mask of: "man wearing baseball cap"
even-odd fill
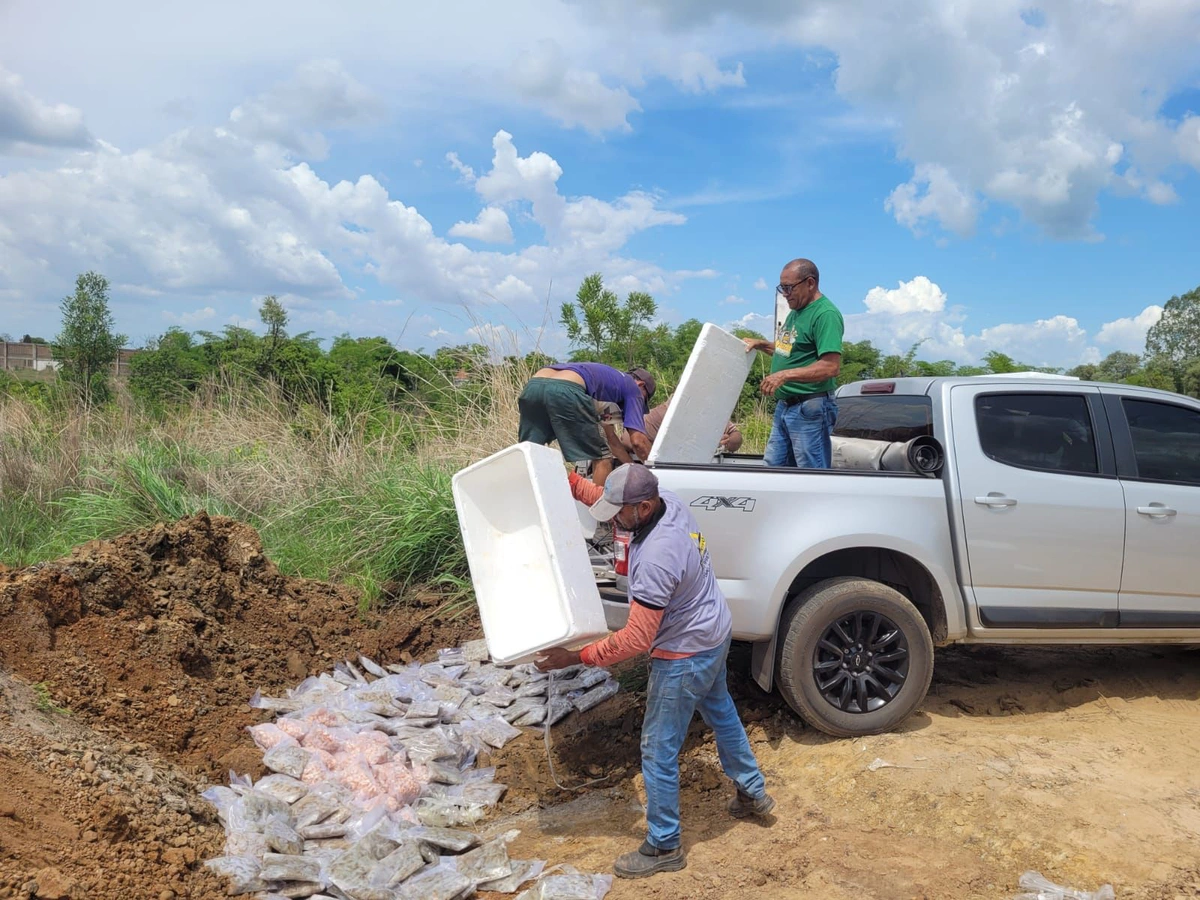
[[[614,870],[619,877],[636,878],[684,868],[686,861],[681,844],[678,759],[694,712],[698,710],[715,735],[722,768],[735,783],[736,793],[727,806],[734,817],[767,816],[774,807],[727,686],[726,659],[731,641],[732,623],[729,607],[715,579],[705,540],[687,506],[672,492],[660,490],[655,473],[641,465],[627,465],[612,472],[602,489],[573,473],[569,475],[574,498],[589,504],[594,518],[631,532],[629,582],[630,615],[626,627],[576,652],[555,648],[542,652],[535,661],[541,670],[552,670],[578,663],[605,667],[650,650],[651,666],[641,744],[642,769],[647,797],[648,836],[639,848],[616,859]]]
[[[612,451],[607,442],[594,401],[615,403],[620,409],[624,426],[643,459],[649,454],[652,444],[646,436],[644,417],[656,388],[655,377],[644,368],[635,368],[626,373],[604,364],[591,362],[553,364],[539,369],[526,385],[518,399],[519,419],[518,439],[545,445],[556,439],[566,460],[570,462],[594,461],[593,480],[601,486],[613,468]]]

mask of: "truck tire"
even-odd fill
[[[931,681],[933,668],[933,645],[928,626],[915,606],[899,592],[874,580],[839,576],[808,587],[786,609],[780,621],[780,646],[777,670],[781,695],[808,724],[832,736],[849,737],[889,731],[910,715],[924,699]]]

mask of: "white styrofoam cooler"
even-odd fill
[[[509,447],[454,474],[452,490],[487,645],[493,660],[505,664],[527,661],[539,651],[554,646],[578,647],[609,632],[581,526],[581,518],[572,495],[559,451],[527,442]]]
[[[651,450],[647,463],[712,463],[726,424],[735,407],[756,352],[748,352],[742,340],[711,323],[706,323],[699,334]]]

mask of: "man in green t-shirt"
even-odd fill
[[[764,454],[765,465],[810,468],[829,468],[831,464],[831,435],[837,416],[837,405],[833,397],[840,368],[844,327],[842,314],[820,290],[818,269],[814,263],[806,259],[794,259],[783,268],[777,290],[786,300],[790,311],[775,341],[745,339],[748,351],[758,350],[772,354],[771,374],[762,380],[760,389],[763,394],[774,396],[777,402],[771,431]]]

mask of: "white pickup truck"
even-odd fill
[[[934,647],[958,643],[1200,643],[1200,402],[1170,392],[1027,375],[1019,377],[913,378],[855,383],[839,388],[836,436],[881,441],[933,437],[944,452],[944,465],[935,472],[766,468],[760,456],[725,456],[705,465],[656,464],[660,483],[689,503],[709,546],[718,579],[732,609],[734,639],[753,642],[752,675],[765,691],[777,684],[786,702],[814,727],[841,737],[890,730],[919,706],[931,682]],[[624,597],[611,587],[602,591],[611,627],[620,625],[628,611]]]

